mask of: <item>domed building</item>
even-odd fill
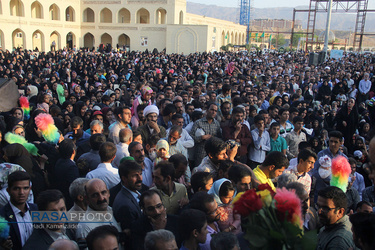
[[[0,1],[0,48],[4,50],[11,50],[18,47],[30,50],[48,51],[53,49],[89,47],[97,49],[101,43],[105,46],[109,44],[120,49],[144,51],[146,49],[152,50],[156,47],[159,51],[166,48],[167,53],[189,53],[219,50],[221,46],[228,44],[242,45],[246,43],[246,27],[235,23],[191,14],[186,12],[186,0],[68,0],[53,2],[46,0],[31,1],[21,0]]]

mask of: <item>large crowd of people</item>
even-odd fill
[[[0,78],[12,79],[20,94],[28,99],[31,111],[29,116],[20,104],[8,112],[1,113],[0,126],[0,189],[0,216],[9,221],[10,229],[9,237],[0,243],[4,249],[126,249],[250,249],[242,217],[233,210],[232,201],[240,193],[256,187],[260,184],[268,184],[275,191],[279,188],[293,189],[301,200],[304,230],[318,232],[317,249],[375,249],[374,187],[375,173],[375,133],[375,58],[368,54],[347,53],[340,59],[329,59],[321,65],[309,65],[309,54],[302,52],[224,52],[184,54],[167,54],[163,51],[128,52],[114,50],[107,53],[85,50],[61,50],[49,52],[35,52],[16,49],[12,52],[0,50]],[[30,211],[67,211],[84,215],[76,225],[51,227],[47,224],[37,227],[30,223]],[[330,185],[330,173],[324,161],[338,156],[347,158],[352,170],[346,192]],[[57,144],[46,139],[35,119],[39,114],[50,114],[61,137]],[[114,213],[111,223],[90,223],[85,215],[93,212]],[[24,144],[6,141],[8,133],[19,135],[37,148],[38,154],[32,154]]]

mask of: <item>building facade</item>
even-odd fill
[[[67,0],[57,0],[53,2],[46,0],[33,1],[19,0],[11,0],[9,1],[0,1],[0,48],[10,50],[19,47],[30,50],[48,51],[54,49],[87,47],[92,48],[98,48],[100,44],[109,45],[123,49],[136,50],[155,49],[162,50],[166,48],[167,53],[189,53],[219,50],[221,46],[228,44],[243,45],[246,41],[246,27],[235,23],[186,13],[186,0]]]
[[[266,28],[264,29],[270,28],[284,30],[288,30],[292,29],[293,25],[293,20],[277,19],[255,19],[250,21],[250,26],[252,27],[256,26],[254,27]],[[294,25],[296,29],[302,29],[302,21],[300,20],[296,20]]]

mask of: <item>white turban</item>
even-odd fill
[[[155,113],[158,115],[159,115],[159,110],[157,106],[153,105],[149,105],[144,109],[143,114],[146,118],[148,114]]]

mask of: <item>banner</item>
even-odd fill
[[[341,59],[343,56],[343,52],[345,51],[341,50],[331,50],[330,53],[330,58],[337,59]]]

